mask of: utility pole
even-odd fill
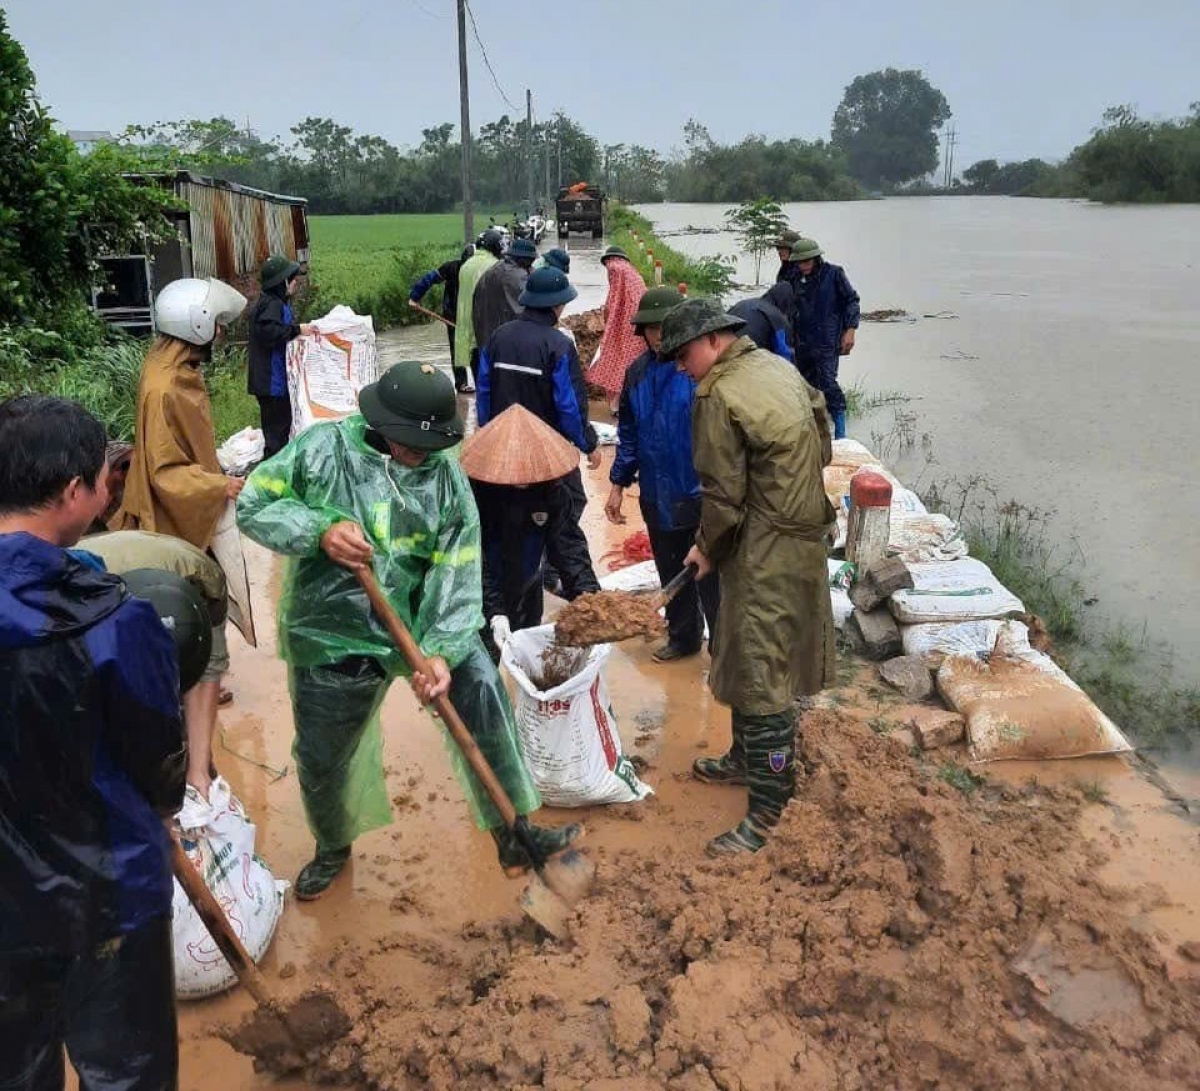
[[[532,93],[528,88],[526,93],[527,101],[526,159],[527,163],[527,201],[528,211],[532,213],[535,200],[535,180],[533,150]]]
[[[545,170],[544,187],[544,196],[546,201],[550,203],[553,199],[550,182],[551,180],[549,135],[547,131],[543,137],[544,165]]]
[[[466,0],[457,0],[458,42],[461,116],[460,129],[462,156],[462,187],[464,244],[470,244],[475,238],[472,193],[471,141],[472,137],[470,122],[466,39]]]
[[[557,162],[557,184],[559,190],[563,187],[562,159],[561,134],[562,124],[562,115],[561,112],[557,115],[556,124],[556,140]]]
[[[944,171],[944,189],[949,190],[953,179],[953,166],[954,150],[957,138],[956,126],[952,125],[947,133],[946,148]]]

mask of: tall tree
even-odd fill
[[[945,96],[931,84],[919,70],[900,70],[889,68],[857,77],[847,88],[833,119],[832,136],[833,144],[845,153],[851,176],[870,187],[899,185],[935,170],[938,160],[938,132],[952,115]]]

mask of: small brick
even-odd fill
[[[898,624],[887,610],[876,610],[867,614],[855,609],[847,625],[851,636],[870,660],[879,661],[895,657],[902,649],[901,633]]]

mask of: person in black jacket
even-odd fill
[[[177,1047],[171,926],[172,882],[168,836],[162,819],[178,811],[184,795],[185,761],[175,645],[151,604],[131,597],[121,579],[92,567],[67,552],[106,504],[104,428],[78,404],[35,395],[0,404],[0,1043],[0,1087],[36,1091],[64,1086],[64,1049],[88,1091],[160,1091],[177,1087]]]
[[[752,339],[758,346],[787,360],[791,363],[795,362],[794,338],[790,316],[795,304],[794,290],[788,281],[779,281],[761,297],[745,299],[729,308],[728,312],[746,323],[742,333]]]
[[[286,372],[286,345],[297,336],[313,334],[315,330],[311,324],[296,324],[290,300],[295,293],[302,268],[299,263],[276,254],[266,260],[260,271],[261,292],[249,313],[248,392],[258,399],[265,445],[264,458],[270,458],[287,444],[293,415]]]
[[[452,370],[456,390],[460,393],[470,393],[474,392],[466,366],[458,366],[455,357],[455,328],[459,291],[459,269],[475,252],[475,245],[468,244],[463,250],[459,258],[450,260],[424,274],[413,286],[410,292],[410,302],[419,303],[433,286],[440,283],[444,286],[439,313],[448,321],[447,330]]]
[[[520,404],[564,436],[587,456],[589,469],[596,469],[602,461],[595,429],[589,424],[587,391],[575,344],[556,327],[565,305],[579,295],[566,276],[557,268],[545,267],[530,274],[519,300],[525,309],[519,317],[499,327],[480,351],[476,405],[477,420],[480,428],[511,405]],[[563,480],[573,499],[568,515],[550,528],[553,554],[564,561],[553,560],[565,597],[570,600],[586,592],[599,590],[580,518],[587,501],[580,471],[576,469]]]

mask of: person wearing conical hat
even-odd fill
[[[632,320],[635,331],[643,337],[648,348],[625,372],[618,418],[618,448],[610,474],[612,487],[604,510],[610,522],[619,525],[626,521],[621,511],[625,490],[638,482],[640,505],[658,574],[664,586],[683,570],[685,556],[694,542],[700,514],[700,487],[693,465],[690,429],[696,383],[678,369],[672,358],[660,354],[663,318],[685,298],[674,287],[649,288]],[[714,646],[719,598],[716,575],[683,588],[666,608],[669,639],[652,653],[655,661],[664,662],[699,654],[703,643],[703,622],[708,622],[710,648]]]
[[[488,631],[485,636],[495,658],[513,631],[539,625],[544,615],[543,580],[548,555],[557,566],[566,565],[565,583],[577,584],[580,574],[571,569],[581,559],[556,549],[561,537],[555,530],[572,516],[573,496],[564,479],[577,468],[578,451],[556,431],[519,404],[513,404],[476,433],[465,444],[460,464],[471,480],[481,522],[483,611]]]
[[[392,680],[411,673],[370,604],[354,570],[370,565],[383,592],[429,660],[429,675],[411,675],[412,687],[423,704],[447,693],[520,814],[538,809],[541,800],[523,763],[508,695],[478,633],[482,626],[479,519],[469,486],[454,449],[465,432],[452,381],[431,364],[399,362],[359,393],[359,415],[314,425],[253,472],[238,502],[238,522],[243,534],[290,559],[280,603],[280,655],[287,661],[296,735],[293,749],[306,815],[316,842],[315,855],[296,880],[298,898],[317,899],[343,870],[357,836],[391,822],[392,814],[384,771],[379,710]],[[469,767],[461,759],[455,765],[478,826],[493,832],[504,872],[515,876],[531,863]],[[561,853],[582,832],[579,826],[530,828],[546,856]]]

